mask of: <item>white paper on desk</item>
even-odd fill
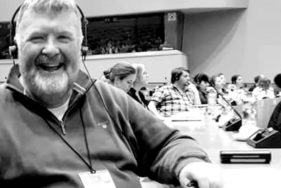
[[[280,180],[281,174],[281,169],[277,169],[268,167],[250,167],[250,168],[228,169],[224,169],[223,172],[224,184],[224,188],[280,188],[281,186]]]
[[[188,131],[200,129],[204,127],[205,123],[203,120],[204,120],[204,115],[200,110],[196,109],[194,109],[194,110],[186,112],[181,112],[174,115],[168,118],[164,121],[165,124],[172,128],[178,129],[184,131],[182,130]]]
[[[204,114],[199,110],[201,109],[191,109],[190,111],[182,112],[180,112],[172,116],[171,117],[172,122],[173,120],[178,121],[202,121],[204,118]]]

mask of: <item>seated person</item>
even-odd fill
[[[274,129],[279,131],[280,133],[281,131],[281,102],[279,102],[275,108],[270,118],[268,125],[268,127],[272,127]]]
[[[217,98],[218,100],[221,96],[222,97],[227,100],[228,103],[232,105],[237,105],[236,101],[232,99],[232,97],[229,92],[228,89],[228,84],[226,88],[225,80],[224,76],[220,75],[221,74],[216,74],[211,77],[210,82],[211,87],[212,87],[216,90],[217,94]],[[232,88],[232,89],[237,87],[229,87]],[[235,85],[230,85],[233,86]]]
[[[254,77],[254,85],[251,86],[248,91],[251,92],[255,89],[258,85],[259,80],[265,76],[261,74],[262,75],[258,75]]]
[[[148,109],[148,105],[149,101],[147,100],[145,95],[142,90],[142,89],[147,87],[148,81],[149,76],[146,70],[144,65],[142,64],[132,64],[136,70],[136,78],[134,82],[133,83],[133,88],[132,86],[128,92],[129,95],[146,108]]]
[[[276,106],[270,118],[268,125],[268,127],[272,127],[274,129],[279,131],[280,133],[281,131],[281,102],[279,102]],[[274,78],[274,82],[276,86],[276,87],[280,89],[281,87],[281,74],[277,74]]]
[[[275,95],[273,87],[271,86],[271,82],[269,78],[265,77],[264,77],[260,79],[258,83],[258,86],[253,90],[252,95],[255,100],[260,100],[268,98],[275,98]]]
[[[244,89],[245,88],[245,84],[243,82],[243,77],[241,75],[237,74],[235,76],[234,74],[231,78],[232,85],[233,83],[236,87],[236,89]]]
[[[188,111],[191,105],[194,105],[194,96],[192,96],[191,92],[186,92],[186,88],[189,84],[190,83],[190,79],[189,70],[185,68],[181,67],[172,70],[171,75],[171,84],[167,85],[165,85],[156,90],[151,98],[151,100],[148,106],[150,110],[151,111],[158,117],[160,118],[164,116],[170,116],[179,112]]]
[[[281,97],[281,73],[277,74],[274,78],[274,81],[275,85],[274,89],[276,97]]]
[[[241,75],[237,74],[231,77],[231,81],[232,83],[228,85],[228,92],[229,98],[231,98],[233,102],[234,100],[236,104],[242,104],[244,102],[248,101],[246,89],[244,82],[243,84],[243,79]]]
[[[224,93],[227,93],[227,85],[228,85],[226,81],[226,77],[225,77],[224,73],[219,73],[216,75],[218,75],[221,81],[220,82],[222,90]]]
[[[134,80],[135,82],[136,76],[136,71],[134,67],[130,64],[126,62],[120,62],[111,67],[110,69],[103,72],[105,79],[107,79],[108,83],[109,83],[122,90],[126,92],[128,92],[133,85]]]
[[[223,95],[227,93],[225,88],[225,84],[224,77],[218,74],[214,75],[213,75],[210,80],[210,86],[214,88],[217,92],[218,93],[222,94]]]
[[[199,93],[199,97],[200,97],[201,104],[208,104],[208,93],[207,89],[209,86],[209,78],[207,74],[202,73],[198,73],[194,78],[194,82],[195,82],[197,86],[196,86]]]

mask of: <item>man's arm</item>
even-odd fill
[[[153,173],[151,178],[163,183],[168,182],[175,184],[177,184],[176,180],[171,182],[170,178],[174,176],[176,177],[179,184],[184,188],[188,188],[187,184],[191,181],[196,181],[200,188],[221,188],[223,184],[222,181],[220,169],[217,165],[211,163],[206,153],[202,150],[197,142],[190,137],[173,131],[169,136],[167,134],[165,141],[163,139],[161,146],[154,156],[150,152],[148,159],[155,158],[151,164],[150,169]],[[153,121],[149,124],[147,120],[147,125],[145,138],[146,142],[156,143],[160,140],[164,138],[163,136],[168,132],[165,125],[163,125],[163,122]],[[162,126],[161,130],[156,131],[154,128],[158,128],[159,125]],[[157,137],[157,141],[151,142]],[[146,146],[146,151],[148,149]]]
[[[104,96],[104,100],[109,109],[112,114],[112,118],[116,118],[116,127],[120,127],[123,133],[127,139],[138,165],[134,172],[141,176],[149,176],[150,178],[163,183],[173,184],[178,185],[187,179],[180,178],[179,174],[182,174],[188,178],[201,182],[202,180],[196,176],[197,173],[204,174],[205,168],[197,169],[198,171],[194,172],[194,168],[188,166],[197,162],[201,164],[210,166],[208,156],[194,139],[187,135],[183,135],[178,131],[174,129],[171,129],[164,124],[164,122],[155,117],[152,113],[145,109],[139,104],[136,102],[129,96],[124,93],[105,90],[107,88],[100,88],[100,92]],[[190,167],[184,170],[186,166]]]

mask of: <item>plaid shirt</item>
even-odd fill
[[[194,104],[194,95],[192,91],[189,91],[183,92],[173,85],[165,85],[156,90],[153,95],[151,99],[151,100],[156,102],[157,104],[157,109],[159,110],[160,114],[166,116],[170,116],[179,112],[188,111],[189,107]]]

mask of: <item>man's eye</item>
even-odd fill
[[[38,43],[44,41],[44,37],[42,36],[35,36],[30,39],[30,40],[35,43]]]
[[[58,40],[63,42],[67,42],[71,40],[72,39],[68,36],[63,35],[59,36],[58,35]]]

